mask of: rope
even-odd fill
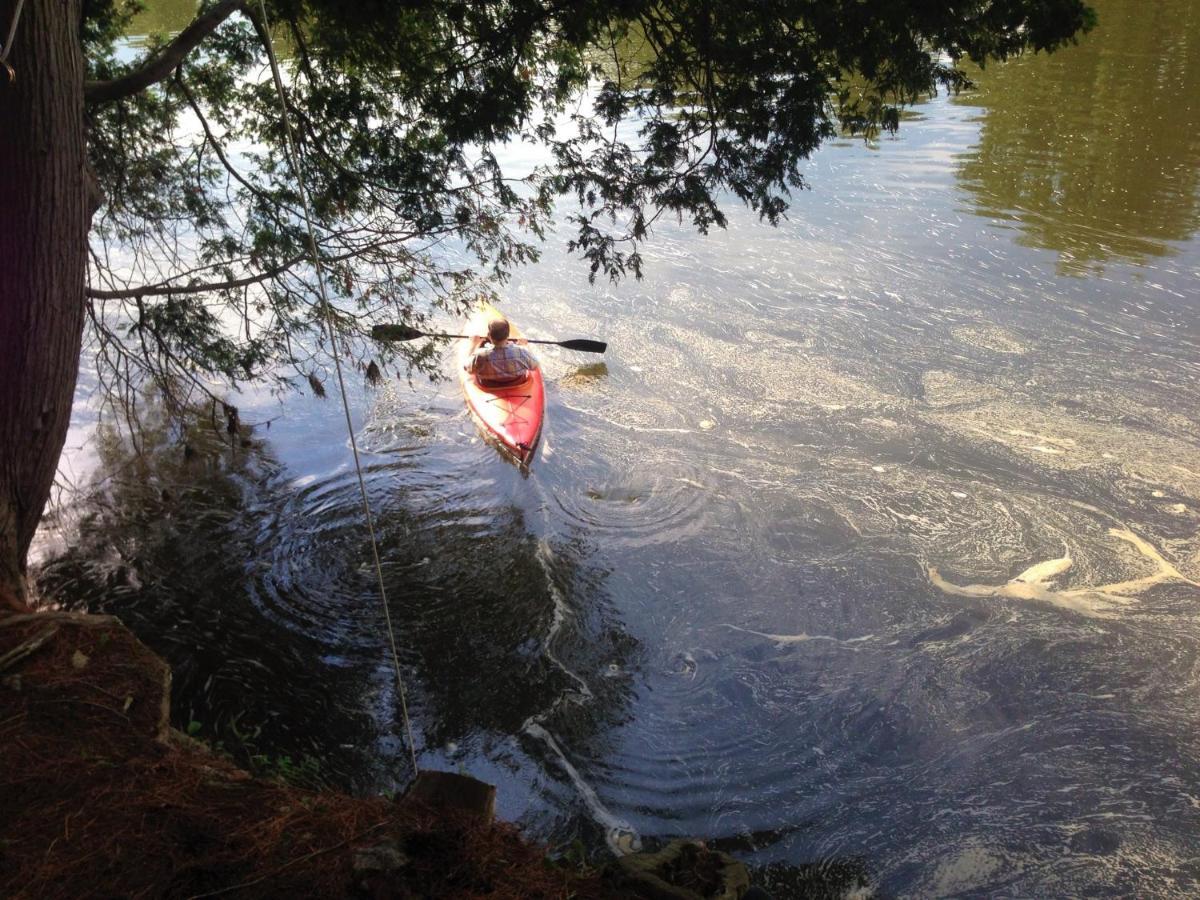
[[[0,64],[6,72],[10,83],[15,81],[15,69],[6,61],[12,45],[23,8],[24,0],[17,0],[12,20],[3,46],[0,50]]]
[[[403,718],[414,774],[419,770],[394,631],[386,594],[378,544],[350,412],[349,404],[333,324],[333,311],[328,298],[323,270],[319,255],[308,192],[297,158],[292,125],[288,114],[285,90],[267,27],[268,22],[264,0],[258,0],[266,37],[265,44],[275,86],[280,102],[285,133],[285,147],[290,167],[296,176],[306,225],[309,249],[316,272],[323,313],[322,320],[334,362],[366,521],[370,538],[379,591],[383,607],[400,699]]]

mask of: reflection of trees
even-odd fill
[[[554,553],[529,534],[518,511],[466,510],[465,520],[492,519],[488,526],[437,528],[409,549],[432,560],[401,588],[389,586],[411,656],[415,655],[425,701],[424,736],[429,746],[439,747],[481,731],[497,735],[517,735],[527,720],[553,709],[560,710],[546,724],[574,744],[615,721],[630,698],[630,684],[625,673],[637,646],[602,602],[604,572],[585,563],[583,546],[562,546]],[[591,696],[584,704],[557,703],[564,694],[580,698],[586,690]],[[563,624],[555,629],[557,597]],[[545,639],[555,634],[548,654]]]
[[[182,30],[195,18],[198,4],[195,0],[148,0],[130,24],[129,33],[133,35],[147,35],[153,33],[173,34]]]
[[[355,769],[353,758],[340,745],[353,743],[370,723],[368,716],[339,702],[339,695],[360,691],[367,666],[328,669],[313,677],[323,648],[320,642],[284,629],[261,616],[246,591],[247,556],[260,506],[279,468],[264,443],[251,439],[244,430],[231,442],[223,420],[215,428],[206,409],[184,426],[164,415],[161,404],[152,398],[141,403],[136,447],[125,432],[101,425],[96,438],[98,466],[91,483],[58,514],[68,547],[41,568],[38,585],[45,596],[71,607],[117,614],[137,636],[167,660],[173,669],[173,724],[182,728],[194,720],[201,723],[203,736],[218,739],[244,760],[255,753],[321,758],[334,779]]]
[[[980,74],[978,91],[962,97],[961,102],[984,108],[980,140],[960,169],[960,179],[984,214],[1016,218],[1028,245],[1056,250],[1068,272],[1111,259],[1139,259],[1168,252],[1165,242],[1187,240],[1200,224],[1200,103],[1200,5],[1191,0],[1094,0],[1100,25],[1077,45],[1049,56],[1044,54],[1016,59]]]
[[[39,580],[44,594],[76,607],[114,613],[173,666],[175,725],[202,721],[204,734],[250,752],[320,758],[323,773],[342,784],[366,786],[404,776],[407,754],[390,736],[400,735],[399,709],[376,699],[394,700],[387,644],[355,481],[347,472],[297,491],[263,442],[242,430],[232,442],[223,419],[213,423],[207,409],[184,427],[166,416],[152,398],[141,403],[137,446],[116,429],[102,429],[97,438],[99,466],[90,486],[72,504],[68,549],[44,565]],[[580,542],[552,549],[530,535],[519,512],[480,499],[446,500],[441,475],[431,498],[403,482],[403,465],[373,468],[368,479],[376,503],[388,591],[403,659],[415,670],[414,697],[421,744],[435,748],[484,736],[518,734],[525,720],[562,707],[561,696],[590,689],[591,700],[554,715],[547,724],[573,743],[587,740],[619,717],[629,698],[627,678],[609,676],[612,663],[622,672],[637,648],[602,602],[604,572],[583,562],[587,548]],[[565,614],[550,652],[587,683],[585,689],[545,651],[544,641],[555,620],[556,600]]]

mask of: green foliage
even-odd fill
[[[328,785],[322,773],[321,761],[307,752],[296,758],[287,754],[274,755],[261,752],[256,743],[261,733],[261,726],[239,728],[240,713],[234,715],[221,730],[225,737],[212,743],[212,748],[242,766],[258,777],[273,779],[297,787],[313,790],[325,789]],[[197,737],[204,728],[202,721],[190,720],[185,729],[187,736]]]
[[[316,790],[325,788],[326,784],[321,772],[320,760],[308,754],[302,755],[298,761],[288,755],[272,756],[257,754],[250,758],[251,771],[258,776],[273,779],[297,787]]]
[[[586,848],[581,839],[575,838],[570,844],[560,850],[557,856],[548,858],[548,862],[554,865],[580,871],[588,871],[590,862]]]
[[[261,752],[258,748],[257,742],[261,734],[261,726],[239,727],[241,713],[231,716],[224,729],[228,738],[217,743],[216,749],[228,755],[259,777],[270,778],[294,786],[309,789],[318,790],[328,787],[322,774],[320,759],[304,752],[297,759],[287,754],[274,755]]]
[[[435,308],[457,312],[479,295],[491,296],[513,267],[533,261],[558,197],[572,197],[570,248],[586,259],[592,277],[642,273],[641,246],[663,214],[687,221],[702,233],[727,223],[720,205],[734,198],[774,224],[787,213],[789,192],[804,186],[800,164],[840,127],[865,135],[898,128],[900,107],[941,87],[956,90],[968,82],[961,61],[984,62],[1028,50],[1053,50],[1093,22],[1082,0],[770,0],[758,3],[688,0],[551,3],[546,0],[337,3],[332,0],[274,0],[267,5],[270,36],[254,2],[235,7],[202,42],[152,85],[88,107],[91,161],[106,197],[93,231],[92,317],[108,353],[124,361],[123,378],[179,379],[201,388],[253,378],[312,374],[323,354],[297,182],[285,161],[279,102],[264,68],[267,39],[287,58],[289,114],[297,127],[303,173],[312,198],[339,328],[364,363],[368,353],[421,353],[419,346],[384,351],[367,343],[371,324],[391,320],[420,325]],[[90,0],[82,31],[89,80],[112,82],[172,48],[166,35],[151,39],[141,60],[121,61],[116,40],[135,9],[116,0]],[[515,141],[533,145],[541,162],[528,171],[506,171],[498,151]],[[408,363],[430,366],[429,354]]]

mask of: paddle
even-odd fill
[[[402,324],[379,324],[372,327],[372,339],[387,341],[408,341],[423,337],[437,337],[459,339],[468,339],[474,336],[442,333],[427,333]],[[605,342],[586,339],[575,339],[563,341],[539,340],[519,338],[515,342],[526,342],[534,344],[550,344],[576,351],[603,354],[608,346]]]

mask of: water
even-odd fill
[[[548,423],[529,478],[480,440],[453,382],[354,386],[353,401],[423,767],[463,769],[500,786],[499,813],[554,844],[579,838],[596,851],[700,834],[758,866],[824,863],[828,882],[889,895],[1184,894],[1199,890],[1200,746],[1195,698],[1200,690],[1200,240],[1200,6],[1104,0],[1099,30],[1074,49],[988,68],[976,93],[920,105],[894,140],[836,142],[814,157],[788,223],[774,230],[735,210],[728,231],[705,238],[663,225],[647,249],[645,281],[588,287],[584,266],[552,238],[542,264],[518,273],[504,306],[533,338],[600,337],[611,346],[603,361],[547,350]],[[327,782],[361,792],[395,789],[409,777],[385,633],[343,423],[335,401],[242,399],[246,422],[278,417],[233,456],[197,430],[190,462],[173,437],[151,427],[141,462],[120,441],[72,435],[72,466],[96,465],[105,483],[69,504],[59,528],[69,543],[43,573],[45,587],[117,612],[176,668],[175,717],[243,754],[314,756]]]

